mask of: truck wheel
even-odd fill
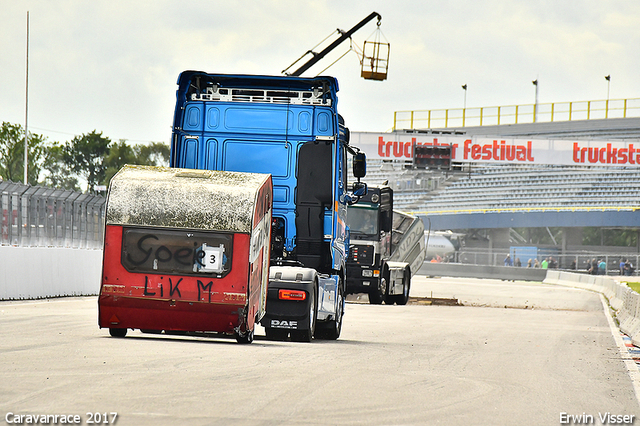
[[[406,305],[409,299],[410,286],[411,282],[411,276],[409,270],[405,270],[403,278],[403,292],[401,295],[395,296],[397,297],[396,302],[398,305]]]
[[[253,342],[254,338],[254,331],[253,329],[249,331],[242,334],[238,333],[235,333],[235,337],[238,343],[245,344],[249,344]]]
[[[377,287],[370,290],[369,296],[369,300],[370,304],[382,304],[385,299],[385,297],[387,290],[387,282],[388,284],[387,278],[383,276],[380,280]]]
[[[126,336],[127,332],[127,328],[109,328],[109,332],[112,337],[123,338]]]
[[[317,283],[315,284],[313,293],[311,296],[309,318],[309,329],[305,330],[291,330],[291,340],[297,342],[311,342],[313,337],[315,333],[316,326],[317,310],[317,299],[316,295],[317,289]]]
[[[342,280],[340,279],[338,283],[337,298],[336,316],[334,320],[330,320],[324,323],[317,324],[317,328],[316,337],[320,339],[335,340],[339,338],[341,331],[342,323],[344,312],[344,290],[342,286]]]

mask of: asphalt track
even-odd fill
[[[124,339],[112,338],[97,326],[97,301],[96,297],[0,302],[0,422],[12,424],[17,415],[78,415],[81,423],[86,425],[91,413],[117,413],[117,425],[485,425],[564,425],[569,416],[593,416],[593,424],[600,424],[599,415],[634,416],[634,424],[639,424],[640,406],[634,387],[638,380],[612,330],[599,295],[586,291],[533,283],[462,279],[431,279],[415,277],[411,293],[416,302],[405,307],[348,303],[342,337],[336,341],[315,341],[310,344],[266,341],[261,335],[250,345],[239,345],[232,339],[147,335],[134,330]],[[432,300],[456,298],[463,306],[428,305]]]

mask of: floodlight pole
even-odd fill
[[[467,90],[467,84],[465,83],[462,87],[464,91],[464,97],[463,116],[463,121],[462,126],[465,127],[466,106]]]
[[[467,84],[463,84],[465,85],[462,85],[462,87],[464,91],[464,109],[466,109],[466,102],[467,88]]]
[[[531,82],[535,85],[535,95],[534,114],[533,121],[534,123],[537,122],[538,108],[538,79],[535,80]]]
[[[607,81],[607,94],[606,107],[606,111],[605,118],[608,118],[609,101],[610,87],[610,82],[611,78],[610,74],[604,77]]]
[[[25,99],[26,97],[25,106],[25,131],[24,154],[24,184],[27,185],[28,183],[28,123],[28,85],[29,63],[29,11],[27,11],[26,53],[26,92]]]

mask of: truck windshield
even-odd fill
[[[379,228],[378,221],[378,212],[377,208],[360,205],[354,205],[348,207],[347,223],[350,229],[351,234],[356,237],[361,236],[373,236],[377,237]]]

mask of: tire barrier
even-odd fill
[[[632,290],[624,283],[619,283],[615,279],[604,276],[597,276],[553,270],[548,270],[546,277],[543,282],[547,284],[563,285],[597,292],[601,293],[607,298],[611,308],[615,310],[620,329],[624,333],[630,337],[632,342],[636,346],[640,346],[640,294]]]

